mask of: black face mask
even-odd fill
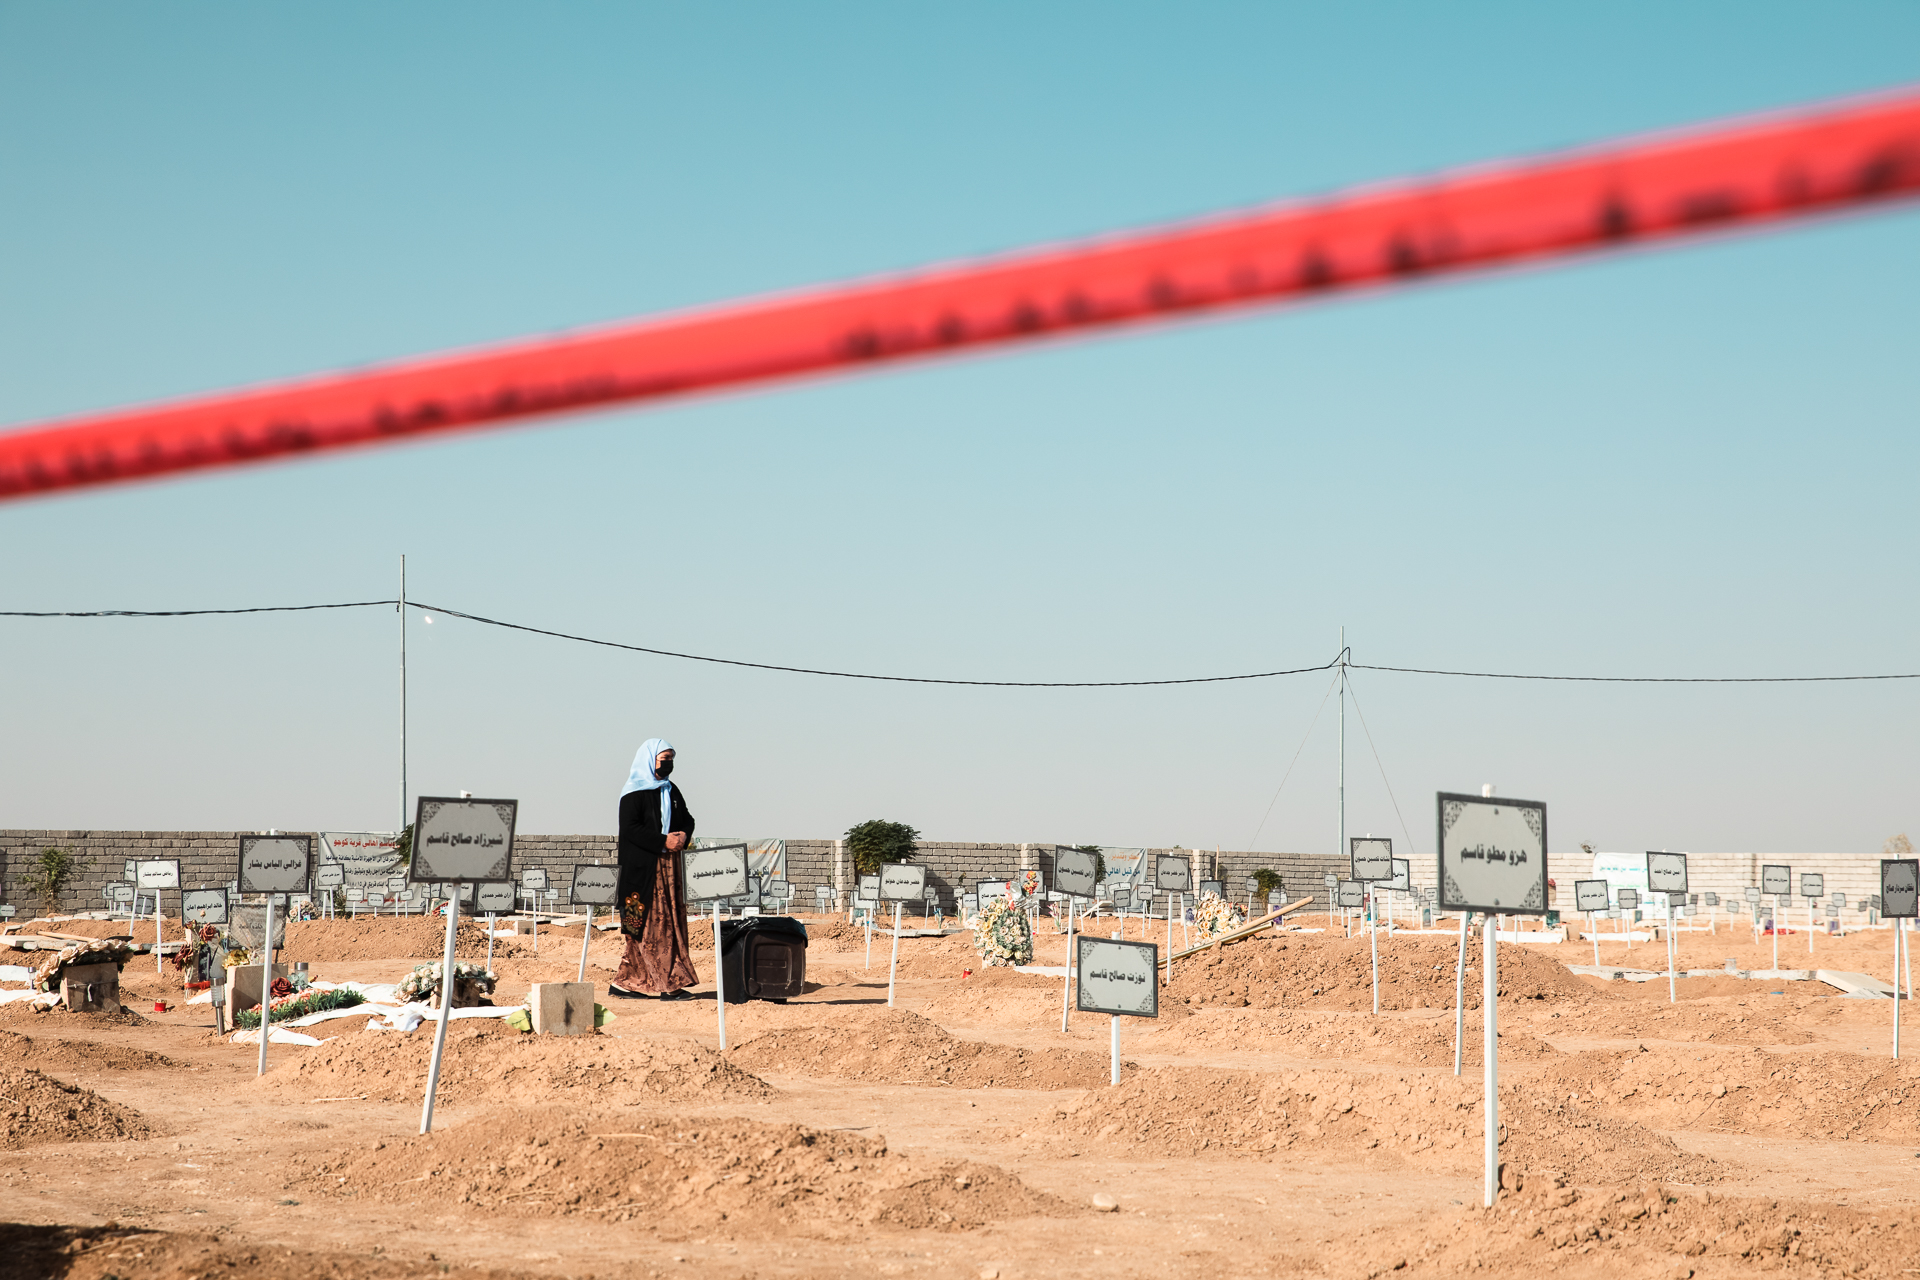
[[[663,763],[657,763],[654,770],[656,777],[663,779],[668,778],[672,771],[674,762],[671,759]]]

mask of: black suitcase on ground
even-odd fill
[[[804,924],[793,918],[772,916],[759,916],[721,921],[722,959],[726,1002],[737,1003],[755,999],[783,1001],[802,993],[805,978],[807,935]]]

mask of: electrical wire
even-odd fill
[[[1337,672],[1321,701],[1311,722],[1271,799],[1263,816],[1253,835],[1245,847],[1252,849],[1265,823],[1270,817],[1273,808],[1313,732],[1328,700],[1339,681]]]
[[[397,606],[397,600],[380,600],[336,603],[235,608],[151,611],[131,610],[60,611],[37,612],[17,611],[0,611],[0,616],[30,618],[157,617],[178,617],[307,611],[358,608],[374,606]]]
[[[1823,676],[1742,677],[1670,677],[1558,675],[1483,672],[1411,668],[1352,663],[1351,668],[1398,673],[1511,680],[1662,684],[1712,684],[1716,683],[1753,684],[1846,682],[1920,679],[1920,673],[1866,674]]]

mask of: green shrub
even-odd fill
[[[1284,892],[1284,880],[1280,874],[1270,869],[1263,868],[1253,872],[1251,878],[1255,881],[1257,897],[1260,904],[1264,904],[1267,895],[1277,892]]]
[[[858,874],[877,874],[883,864],[907,862],[914,856],[919,832],[907,824],[875,819],[858,824],[845,832],[849,850]]]
[[[70,848],[44,847],[34,861],[29,864],[23,887],[39,895],[43,915],[51,916],[58,910],[62,896],[85,865],[85,861]]]

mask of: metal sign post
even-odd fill
[[[1894,937],[1894,1012],[1892,1054],[1897,1061],[1900,1057],[1900,1014],[1903,968],[1907,974],[1905,1000],[1914,998],[1909,963],[1903,965],[1904,953],[1911,943],[1906,939],[1908,921],[1920,915],[1920,859],[1883,859],[1880,864],[1881,914],[1892,921]]]
[[[1110,1085],[1120,1082],[1120,1019],[1125,1016],[1158,1017],[1158,949],[1153,943],[1110,940],[1082,933],[1077,940],[1070,967],[1079,973],[1077,1007],[1082,1011],[1110,1015]]]
[[[1666,902],[1667,922],[1666,938],[1668,959],[1670,1003],[1677,1003],[1676,961],[1677,943],[1674,937],[1674,894],[1684,897],[1688,891],[1687,854],[1649,851],[1645,854],[1648,890],[1663,893]]]
[[[511,858],[517,815],[517,800],[419,796],[408,879],[415,883],[442,881],[450,882],[439,995],[440,1001],[419,1133],[429,1134],[455,990],[455,949],[460,907],[460,883],[506,883],[511,881]]]
[[[1774,910],[1770,931],[1772,935],[1773,969],[1779,971],[1778,949],[1781,922],[1784,911],[1784,901],[1791,897],[1791,866],[1773,864],[1761,866],[1761,893],[1774,897]]]
[[[1394,874],[1391,839],[1355,836],[1349,840],[1352,880],[1366,885],[1369,910],[1367,917],[1371,953],[1372,1011],[1376,1016],[1379,1012],[1377,903],[1374,899],[1374,885],[1390,882]]]
[[[614,905],[617,896],[618,868],[597,864],[577,865],[573,868],[570,893],[570,904],[587,906],[587,914],[576,982],[585,983],[587,959],[593,924],[593,912],[596,905]]]
[[[1096,893],[1098,864],[1094,854],[1078,850],[1062,849],[1056,851],[1054,871],[1056,886],[1066,897],[1068,908],[1067,949],[1067,967],[1064,975],[1061,1032],[1068,1032],[1071,1002],[1077,959],[1075,946],[1074,916],[1077,900],[1084,898],[1091,901]]]
[[[1154,880],[1155,889],[1168,893],[1167,938],[1167,951],[1169,958],[1167,981],[1172,982],[1171,959],[1173,953],[1172,930],[1176,897],[1179,901],[1184,922],[1184,897],[1191,887],[1191,865],[1186,858],[1177,854],[1161,854],[1156,856]]]
[[[725,971],[720,912],[725,899],[746,893],[750,886],[747,846],[744,842],[724,845],[683,849],[678,853],[681,880],[690,902],[710,902],[713,908],[716,1005],[719,1048],[723,1054],[727,1048],[725,1014]]]
[[[1542,915],[1547,911],[1548,874],[1546,804],[1487,796],[1442,793],[1438,794],[1438,881],[1443,909],[1480,910],[1490,916],[1483,931],[1484,1207],[1491,1208],[1498,1193],[1497,953],[1493,914]]]
[[[179,864],[176,860],[139,861],[136,867],[136,897],[138,889],[150,889],[154,892],[156,974],[162,972],[162,958],[161,954],[162,932],[161,899],[163,890],[170,888],[177,891],[180,887]]]
[[[235,883],[238,893],[261,893],[266,895],[265,925],[261,942],[261,1010],[257,1075],[264,1075],[270,1033],[272,990],[273,922],[277,894],[297,892],[308,884],[312,857],[311,837],[274,835],[270,836],[240,836],[238,843],[238,876]]]
[[[894,910],[887,1004],[889,1008],[894,1007],[898,956],[899,952],[901,915],[905,902],[922,900],[926,890],[926,870],[925,866],[900,863],[889,863],[882,866],[879,882],[879,900],[892,901]]]
[[[1813,938],[1816,902],[1824,894],[1824,875],[1820,873],[1803,873],[1800,878],[1800,889],[1808,904],[1808,947],[1810,955],[1814,949]]]

